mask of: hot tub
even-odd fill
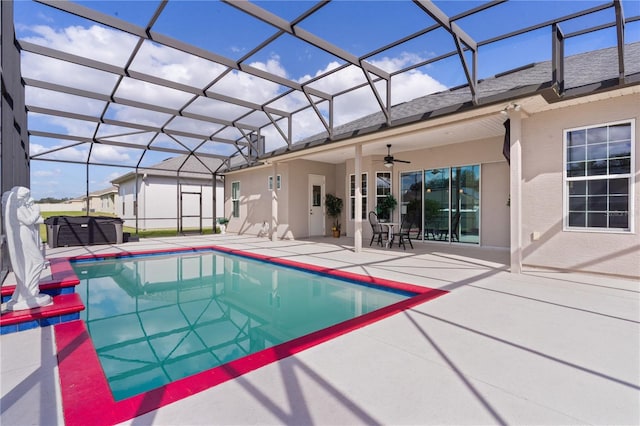
[[[47,242],[50,248],[69,246],[76,246],[106,244],[119,244],[123,242],[123,235],[122,228],[123,220],[119,218],[100,216],[52,216],[45,220],[47,232]]]

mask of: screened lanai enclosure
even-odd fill
[[[18,183],[32,187],[34,198],[87,196],[110,185],[113,180],[133,173],[135,188],[129,195],[135,204],[144,178],[158,172],[192,198],[193,179],[207,182],[214,188],[230,171],[262,165],[290,154],[335,147],[352,137],[507,101],[518,94],[518,87],[507,94],[479,89],[482,80],[543,61],[552,61],[550,85],[531,88],[526,81],[519,82],[522,91],[538,91],[549,99],[564,94],[565,56],[606,47],[615,49],[617,60],[609,67],[612,79],[623,86],[625,73],[625,44],[640,39],[638,2],[632,1],[373,1],[36,1],[2,2],[2,63],[3,105],[13,121],[3,118],[3,191]],[[444,209],[455,204],[472,206],[474,200],[445,197],[437,185],[473,177],[475,170],[444,169],[403,174],[408,190],[419,181],[433,186],[421,186],[420,201]],[[404,103],[434,93],[458,92],[456,103],[427,111],[401,109]],[[205,215],[190,206],[187,216],[201,215],[211,227],[225,212],[217,210],[215,189],[203,197],[213,210]],[[172,205],[168,227],[181,227],[180,189],[167,198]],[[144,219],[137,203],[132,209],[117,207],[117,214],[137,224]],[[385,155],[385,144],[363,145],[363,153]],[[435,236],[445,231],[432,229]]]

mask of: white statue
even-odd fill
[[[43,222],[39,207],[35,205],[28,188],[16,186],[2,195],[2,203],[5,214],[5,229],[10,258],[16,280],[16,288],[10,301],[2,304],[2,312],[22,310],[49,305],[53,302],[50,296],[39,292],[39,283],[40,275],[45,266],[45,261],[40,250],[39,224]]]

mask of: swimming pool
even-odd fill
[[[443,295],[445,291],[418,286],[219,247],[202,247],[169,252],[154,252],[77,257],[70,259],[80,279],[85,282],[78,290],[86,298],[87,312],[84,320],[57,325],[55,331],[65,424],[86,424],[86,418],[99,419],[101,424],[118,423],[184,398],[421,303]],[[317,299],[329,292],[338,298],[296,311],[293,301]],[[283,329],[277,327],[282,311],[292,310],[296,326]],[[301,286],[299,274],[285,280],[283,269],[296,272],[310,271],[310,284]],[[206,360],[204,371],[194,372],[191,367],[200,356]],[[209,339],[213,334],[223,336],[223,343],[214,344]],[[258,297],[267,303],[259,310],[252,304]],[[308,319],[311,310],[321,313],[320,318]],[[131,382],[133,376],[140,376],[142,385]],[[251,290],[243,297],[237,296],[242,288]],[[171,283],[177,278],[183,281],[179,287]],[[367,287],[386,290],[368,293]],[[135,255],[142,255],[147,261],[140,263]],[[240,358],[231,360],[234,352],[240,353]],[[247,262],[250,258],[260,260],[257,264]],[[116,363],[126,367],[117,372]],[[102,337],[93,332],[106,331]],[[107,361],[101,365],[99,354]],[[91,265],[96,269],[90,273],[87,268]],[[223,258],[223,252],[235,255]],[[246,282],[238,280],[244,274]],[[326,276],[337,279],[325,281]]]
[[[87,308],[80,314],[86,325],[115,398],[121,400],[325,328],[407,299],[416,294],[360,285],[333,277],[215,251],[205,251],[196,253],[141,256],[76,262],[72,264],[80,280],[77,290]]]

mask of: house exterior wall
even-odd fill
[[[178,208],[177,187],[175,178],[148,176],[145,179],[139,178],[140,190],[138,202],[139,227],[143,230],[156,229],[169,229],[177,227]]]
[[[38,203],[41,212],[56,212],[65,211],[63,212],[70,211],[84,211],[84,206],[80,204],[72,203]]]
[[[397,158],[411,160],[410,164],[396,162],[391,169],[384,168],[382,157],[362,157],[362,172],[368,174],[367,212],[375,210],[375,172],[392,171],[392,193],[399,201],[400,187],[400,174],[406,172],[477,164],[481,166],[480,179],[481,183],[480,218],[481,246],[503,248],[509,248],[509,208],[507,204],[509,197],[509,170],[508,165],[502,153],[503,138],[493,138],[472,141],[420,150],[402,152],[396,155]],[[346,175],[344,179],[345,201],[345,208],[347,216],[347,235],[353,236],[355,222],[350,219],[348,178],[354,171],[354,159],[349,159],[346,163]],[[363,221],[363,241],[370,241],[371,229],[367,217]],[[399,211],[397,207],[393,213],[393,221],[399,221]],[[419,132],[416,136],[416,145],[419,145],[420,135]]]
[[[536,114],[522,121],[523,130],[522,145],[523,171],[522,193],[523,197],[522,214],[523,264],[535,266],[640,277],[640,240],[638,236],[640,192],[640,157],[638,148],[640,116],[640,95],[629,95],[624,97],[589,103],[567,108]],[[635,174],[633,219],[634,227],[631,232],[563,231],[563,130],[572,128],[609,123],[632,118],[636,119],[635,132]],[[541,236],[535,242],[531,236],[535,232]]]
[[[307,237],[309,233],[309,200],[309,174],[325,175],[325,193],[332,193],[344,198],[343,187],[337,188],[337,176],[344,176],[344,166],[305,160],[294,160],[278,164],[276,173],[281,176],[281,189],[276,191],[278,199],[278,225],[277,232],[278,238],[290,239]],[[272,214],[272,195],[268,188],[268,177],[273,175],[273,167],[267,167],[230,174],[225,177],[225,216],[231,220],[227,227],[228,231],[241,234],[262,235],[266,236],[264,231],[270,229]],[[240,182],[240,217],[236,218],[231,216],[232,208],[232,184],[236,181]],[[331,228],[331,218],[325,216],[325,228],[328,233]],[[343,217],[340,222],[345,223]]]
[[[102,213],[108,213],[115,214],[115,193],[109,193],[101,195],[89,195],[89,207],[91,212]]]
[[[336,166],[332,164],[306,160],[298,160],[290,163],[290,195],[295,202],[290,203],[290,207],[289,211],[290,217],[289,221],[291,228],[295,233],[295,237],[305,237],[309,236],[309,211],[310,207],[309,178],[309,174],[325,176],[325,193],[332,193],[336,196]],[[331,223],[332,219],[326,215],[326,211],[323,207],[325,219],[325,235],[331,235]],[[321,204],[324,206],[324,199]]]
[[[116,204],[116,214],[124,219],[124,226],[136,228],[136,212],[134,207],[137,191],[137,201],[138,217],[137,224],[138,230],[169,229],[177,229],[179,222],[179,191],[176,178],[169,176],[139,175],[137,181],[137,190],[135,176],[118,183],[119,187]],[[213,209],[214,205],[212,183],[209,179],[186,178],[180,177],[180,186],[183,197],[183,230],[199,228],[201,213],[203,229],[213,229],[216,220]],[[216,191],[216,213],[218,218],[223,215],[224,203],[224,185],[218,180]],[[201,193],[201,212],[199,203],[200,197]]]
[[[225,217],[230,219],[226,230],[240,234],[262,235],[265,228],[271,224],[271,193],[268,189],[268,178],[272,173],[272,167],[250,169],[243,172],[231,174],[225,177]],[[233,217],[232,194],[232,182],[240,182],[239,211],[239,217]],[[281,196],[282,190],[278,193],[279,199],[280,211],[284,211],[286,202]],[[278,218],[279,224],[286,225],[288,219],[285,215]],[[281,165],[277,174],[282,174]],[[287,180],[283,177],[283,181]]]
[[[120,183],[118,189],[118,204],[116,207],[116,215],[124,220],[123,225],[128,227],[135,228],[136,224],[134,207],[134,203],[136,199],[136,191],[135,178],[128,181]]]
[[[640,277],[640,239],[637,234],[640,221],[640,156],[638,148],[640,121],[640,96],[633,94],[624,96],[555,108],[549,111],[522,116],[522,262],[526,266]],[[631,201],[632,232],[603,232],[567,230],[563,229],[564,209],[563,175],[564,169],[564,130],[588,126],[595,126],[635,118],[634,172]],[[392,170],[392,193],[399,199],[400,172],[480,164],[480,246],[507,249],[510,245],[510,167],[502,155],[503,136],[412,151],[399,152],[396,157],[410,160],[412,164],[396,163],[392,169],[383,168],[382,156],[362,158],[362,172],[368,175],[368,193],[366,211],[375,210],[375,172]],[[354,236],[354,221],[350,219],[349,177],[354,171],[354,158],[338,165],[302,160],[289,161],[277,167],[283,178],[283,188],[279,193],[279,237],[301,238],[308,235],[308,174],[326,175],[326,192],[335,194],[344,200],[344,209],[341,221],[343,234]],[[230,231],[259,234],[264,222],[270,223],[271,198],[266,181],[273,168],[240,171],[227,176],[227,198],[224,211],[231,213],[231,182],[241,181],[241,200],[240,217],[231,219]],[[363,222],[363,241],[368,242],[371,236],[371,229],[366,218]],[[415,132],[415,145],[420,146],[420,132]],[[331,230],[331,219],[327,217],[326,229]],[[398,221],[397,208],[393,220]]]
[[[100,212],[115,214],[116,202],[116,193],[103,194],[105,195],[100,196]]]
[[[213,228],[215,220],[213,213],[213,194],[210,180],[206,181],[194,179],[180,179],[180,186],[176,184],[176,179],[172,177],[148,176],[141,183],[140,217],[145,218],[140,221],[142,229],[169,229],[178,227],[180,213],[179,208],[180,203],[179,196],[181,190],[183,198],[182,225],[183,229],[195,229],[200,227],[200,218],[195,216],[201,215],[203,228]],[[199,204],[201,198],[201,212]]]

